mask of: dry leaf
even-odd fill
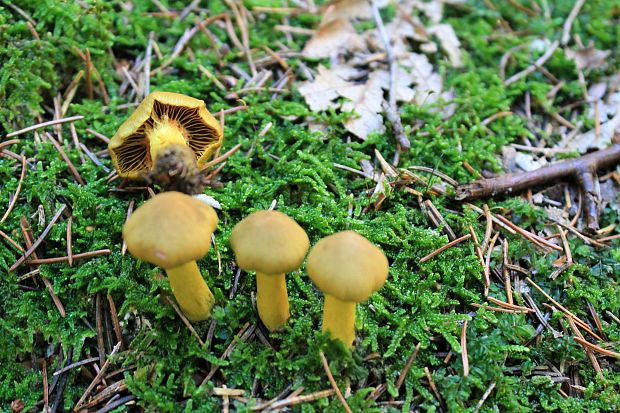
[[[460,42],[457,37],[452,26],[448,24],[437,24],[427,29],[427,33],[434,35],[439,39],[442,49],[446,52],[453,67],[463,67],[461,55]]]
[[[540,157],[539,159],[534,159],[533,155],[517,152],[514,159],[516,166],[524,171],[529,171],[536,170],[544,166],[548,163],[544,157]]]
[[[424,27],[422,23],[416,15],[409,18],[403,18],[399,12],[396,18],[385,26],[386,32],[391,41],[401,40],[405,38],[414,40],[420,42],[425,42],[429,40]]]
[[[353,68],[343,65],[328,69],[321,65],[318,68],[318,73],[313,82],[307,81],[302,83],[299,87],[299,91],[304,97],[311,110],[316,111],[321,111],[326,110],[331,107],[335,108],[339,106],[331,101],[335,99],[340,95],[336,90],[348,88],[353,84],[346,80],[356,75],[359,72]]]
[[[364,43],[361,36],[356,32],[354,27],[346,17],[338,17],[340,18],[330,20],[320,25],[315,34],[307,43],[303,50],[303,54],[308,57],[313,57],[317,58],[330,57],[337,54],[342,51],[351,51],[363,48]]]
[[[403,8],[410,13],[414,8],[419,10],[425,14],[433,23],[437,23],[442,20],[443,14],[443,1],[437,1],[426,2],[418,0],[406,0],[403,5]]]
[[[396,100],[403,102],[411,102],[415,97],[416,91],[409,87],[413,82],[413,76],[402,68],[398,66],[395,76],[395,81],[393,86],[396,90]],[[382,84],[381,83],[382,89],[389,90],[389,84],[390,72],[387,70],[378,70],[375,73],[380,77]]]
[[[620,133],[620,109],[619,107],[615,115],[615,116],[608,121],[601,124],[599,136],[597,135],[595,129],[589,131],[575,136],[568,141],[560,143],[557,147],[565,149],[575,150],[581,153],[585,153],[590,149],[603,149],[609,146],[615,133]]]
[[[568,211],[552,206],[547,206],[544,208],[547,214],[548,218],[555,222],[568,226],[572,226],[570,223],[570,217]]]
[[[372,9],[369,0],[333,0],[328,3],[323,19],[323,23],[331,20],[340,18],[355,19],[368,19],[372,17]],[[389,4],[389,0],[375,0],[378,8],[383,8]]]
[[[385,55],[375,51],[384,51],[383,41],[375,27],[359,35],[351,23],[354,19],[373,19],[371,4],[368,0],[332,0],[324,9],[324,15],[320,26],[304,48],[305,56],[338,59],[341,64],[330,69],[320,66],[315,80],[302,83],[299,88],[311,110],[320,111],[338,107],[340,111],[355,113],[344,124],[345,128],[359,138],[366,139],[371,132],[385,132],[382,115],[386,92],[390,87],[389,65],[385,62]],[[462,65],[459,41],[450,25],[440,23],[443,12],[444,4],[463,1],[459,0],[435,0],[431,1],[399,0],[396,16],[386,26],[387,35],[398,64],[393,84],[396,100],[402,102],[413,102],[420,105],[436,103],[440,99],[453,100],[453,91],[444,91],[441,77],[434,69],[425,55],[411,52],[411,40],[422,45],[425,51],[436,52],[438,46],[429,37],[430,33],[435,36],[453,66],[457,67]],[[444,118],[453,115],[456,104],[428,108],[432,111],[441,112]],[[432,31],[427,30],[413,9],[421,10],[433,23]],[[377,7],[383,7],[388,4],[388,0],[376,0]],[[353,65],[365,66],[369,72],[356,69]],[[353,56],[349,52],[353,50],[362,51]]]
[[[443,83],[441,77],[438,73],[434,72],[433,68],[428,59],[425,55],[414,53],[410,53],[407,59],[403,59],[399,62],[404,66],[410,68],[410,73],[412,77],[413,83],[417,85],[415,99],[415,103],[421,105],[425,103],[435,103],[439,98],[443,88]]]
[[[371,73],[366,83],[346,88],[338,91],[342,96],[351,100],[342,104],[341,110],[344,112],[354,112],[359,116],[351,118],[344,123],[345,128],[358,137],[365,140],[370,133],[377,132],[383,133],[385,129],[382,116],[379,114],[382,110],[383,95],[382,84],[382,79],[380,75],[375,72]]]
[[[581,70],[586,69],[593,69],[603,67],[608,56],[610,55],[611,51],[607,50],[603,51],[590,46],[576,50],[569,49],[565,49],[565,53],[567,58],[575,61],[577,68]]]

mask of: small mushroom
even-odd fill
[[[388,273],[388,262],[383,252],[364,237],[352,231],[343,231],[324,238],[317,242],[308,255],[307,264],[307,271],[312,280],[325,296],[322,332],[330,332],[332,338],[340,340],[347,346],[352,346],[355,336],[355,325],[356,303],[364,301],[374,292],[380,289],[386,281]]]
[[[204,165],[210,156],[222,143],[223,135],[219,122],[207,111],[204,101],[180,94],[168,92],[153,92],[144,99],[134,112],[119,128],[108,144],[112,161],[120,177],[136,179],[151,170],[157,158],[164,148],[173,144],[188,146],[194,153],[198,167]]]
[[[218,223],[217,214],[209,205],[188,195],[177,192],[163,192],[147,201],[134,212],[124,224],[123,235],[129,251],[138,259],[152,263],[166,270],[172,290],[180,307],[191,321],[200,321],[209,317],[214,303],[214,297],[199,271],[196,261],[204,256],[210,250],[211,236]]]
[[[255,270],[257,287],[257,304],[259,316],[267,328],[271,331],[278,330],[290,317],[288,297],[285,278],[285,273],[297,269],[303,261],[309,246],[309,239],[304,230],[292,219],[281,212],[270,210],[254,212],[242,220],[234,227],[230,239],[230,243],[235,255],[238,266],[246,271]]]

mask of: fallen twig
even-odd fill
[[[70,257],[64,256],[62,257],[40,258],[27,260],[27,263],[31,265],[53,264],[57,263],[68,262]],[[74,261],[80,259],[85,259],[94,257],[102,255],[107,255],[111,254],[111,249],[100,249],[102,250],[97,250],[83,253],[73,254],[72,257]]]
[[[322,362],[323,367],[332,387],[336,393],[344,409],[348,413],[352,413],[352,411],[348,405],[337,384],[332,374],[327,360],[323,352],[318,352]]]
[[[59,142],[54,139],[52,135],[46,132],[46,136],[50,141],[59,153],[77,182],[82,185],[87,185],[83,179],[67,155],[63,149]]]
[[[599,346],[589,342],[582,338],[578,337],[573,337],[574,340],[581,345],[601,354],[609,357],[620,358],[620,353],[605,349]]]
[[[383,108],[386,114],[387,119],[392,125],[394,134],[401,150],[410,150],[410,142],[405,134],[404,130],[396,102],[396,78],[397,62],[393,51],[382,19],[379,10],[375,1],[371,0],[370,3],[373,15],[380,37],[383,41],[389,66],[389,87],[388,85],[389,94],[388,101],[383,103]]]
[[[434,257],[434,256],[455,245],[470,238],[471,237],[471,233],[469,233],[465,235],[446,244],[438,249],[434,251],[422,258],[422,259],[418,262],[423,263],[429,260]]]
[[[574,5],[565,22],[563,26],[563,32],[561,40],[561,45],[566,45],[570,38],[570,33],[572,25],[578,14],[585,2],[585,0],[576,0]]]
[[[329,397],[335,394],[335,391],[332,389],[328,389],[305,395],[291,397],[269,404],[265,406],[265,404],[254,406],[250,409],[254,411],[259,411],[268,407],[275,412],[277,409],[281,409],[285,407],[300,404],[306,402],[314,401],[322,398]]]
[[[535,63],[518,73],[512,76],[503,83],[507,86],[510,85],[522,79],[543,66],[546,62],[553,54],[558,47],[560,43],[556,40],[539,59],[537,59]]]
[[[585,211],[588,221],[588,228],[592,231],[598,230],[598,201],[595,194],[594,185],[596,177],[595,172],[600,169],[610,167],[620,163],[620,144],[616,143],[605,149],[581,156],[581,157],[560,162],[531,171],[519,173],[503,175],[495,178],[475,181],[469,184],[459,185],[456,189],[456,200],[471,200],[480,198],[493,197],[506,193],[515,193],[560,179],[573,176],[577,178],[584,192]]]
[[[26,167],[26,157],[22,155],[21,166],[21,172],[17,187],[15,193],[11,199],[10,203],[5,213],[0,220],[0,225],[6,220],[13,209],[19,196],[23,182],[25,177]]]
[[[463,377],[467,377],[469,374],[469,363],[467,349],[467,331],[468,321],[464,320],[461,332],[461,353],[463,368]]]
[[[427,379],[432,392],[433,392],[435,396],[444,410],[446,409],[445,403],[444,402],[432,378],[432,376],[428,367],[424,367],[424,372]]]
[[[493,381],[489,386],[477,404],[474,410],[474,413],[478,413],[480,410],[483,404],[490,394],[496,385],[496,381]]]
[[[110,364],[110,358],[108,358],[105,362],[100,370],[85,391],[76,404],[73,410],[76,412],[80,410],[83,403],[86,399],[90,393],[104,376],[105,373]],[[109,356],[110,357],[114,356],[120,347],[120,343],[117,343],[112,351]]]
[[[533,286],[555,306],[566,315],[571,318],[582,328],[598,340],[602,340],[602,338],[592,331],[588,325],[582,320],[569,310],[556,301],[531,279],[532,278],[527,277],[526,280],[529,284]]]
[[[408,359],[406,363],[397,380],[395,387],[396,391],[402,386],[411,367],[416,358],[420,348],[421,348],[421,342],[419,342],[414,349]]]
[[[58,119],[46,122],[41,123],[24,128],[20,130],[9,133],[4,137],[9,138],[24,134],[31,131],[45,127],[80,120],[84,118],[84,116],[78,115],[73,117]]]

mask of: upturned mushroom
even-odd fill
[[[285,278],[285,273],[298,269],[304,258],[309,246],[309,239],[304,230],[291,218],[281,212],[269,210],[256,212],[246,217],[235,226],[230,237],[230,243],[235,255],[238,266],[246,271],[255,270],[257,287],[257,305],[259,316],[267,328],[271,331],[276,330],[286,323],[290,315],[288,297]]]
[[[196,261],[204,256],[210,250],[211,236],[218,223],[217,214],[209,205],[188,195],[175,192],[163,192],[147,201],[132,214],[124,225],[123,234],[128,250],[138,259],[152,263],[166,270],[174,296],[185,315],[192,321],[200,321],[209,317],[214,303],[214,297],[199,271]]]
[[[322,331],[331,333],[331,338],[339,340],[349,347],[353,345],[355,334],[356,303],[367,300],[370,295],[381,288],[387,279],[388,271],[388,262],[383,252],[364,237],[352,231],[343,231],[324,238],[317,242],[308,255],[307,264],[307,271],[312,280],[325,296],[323,322]]]
[[[174,145],[188,146],[193,152],[198,167],[204,165],[210,156],[222,143],[223,135],[219,122],[207,111],[204,101],[180,94],[168,92],[153,92],[144,99],[134,112],[119,128],[108,144],[111,159],[120,177],[134,179],[139,178],[151,170],[159,155],[163,152],[164,148]]]

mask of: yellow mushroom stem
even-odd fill
[[[268,274],[256,272],[257,294],[257,304],[259,316],[265,325],[270,331],[274,331],[284,325],[290,316],[288,297],[285,278],[285,274]]]
[[[210,315],[215,300],[213,295],[200,273],[197,265],[195,261],[191,261],[176,267],[166,269],[166,270],[172,290],[180,307],[189,320],[194,321],[201,321],[207,319]]]
[[[356,302],[353,302],[340,300],[334,296],[326,294],[325,297],[322,332],[330,332],[332,339],[342,341],[347,347],[351,347],[354,341],[355,335]]]
[[[148,134],[151,159],[155,161],[164,148],[172,144],[182,145],[186,146],[187,142],[181,130],[173,123],[167,121],[165,122],[156,123]]]

